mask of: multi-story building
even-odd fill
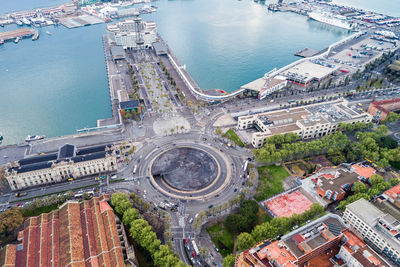
[[[339,216],[332,214],[328,214],[282,237],[280,241],[267,242],[260,244],[253,248],[244,252],[237,258],[235,266],[239,267],[286,266],[307,266],[308,263],[332,250],[332,248],[337,247],[343,235],[343,231],[347,229],[347,227]]]
[[[391,215],[384,212],[377,208],[376,206],[364,199],[360,199],[346,206],[346,209],[344,213],[343,218],[354,230],[362,236],[367,243],[371,245],[374,249],[383,254],[393,261],[396,265],[400,266],[400,222]]]
[[[26,219],[23,230],[19,233],[18,238],[19,243],[5,246],[0,252],[0,266],[104,266],[115,267],[119,266],[124,267],[126,259],[134,260],[135,256],[133,251],[128,245],[125,231],[119,220],[114,214],[112,209],[107,202],[109,196],[102,196],[102,197],[80,202],[71,201],[64,204],[57,210]]]
[[[390,112],[394,112],[400,110],[400,98],[397,98],[393,99],[389,99],[376,102],[371,102],[369,106],[368,111],[374,118],[377,121],[381,121],[385,119]]]
[[[121,46],[125,49],[132,48],[137,48],[139,39],[143,42],[140,45],[146,48],[152,47],[152,44],[157,41],[157,29],[155,21],[141,21],[137,22],[133,19],[126,19],[128,20],[121,21],[117,23],[108,25],[107,29],[110,34],[111,38],[115,43],[116,45]]]
[[[372,121],[372,116],[356,107],[356,106],[350,106],[347,100],[339,100],[321,104],[315,104],[302,107],[290,108],[284,110],[274,111],[238,117],[237,129],[247,129],[255,127],[258,131],[252,134],[252,145],[258,149],[263,146],[267,138],[277,134],[296,133],[302,139],[308,139],[321,137],[336,132],[340,123],[350,123],[363,122],[368,123]]]
[[[75,145],[66,144],[59,149],[57,153],[52,153],[45,155],[40,155],[19,160],[19,161],[10,163],[6,172],[6,178],[12,190],[17,190],[37,185],[59,182],[63,181],[101,173],[105,174],[117,170],[117,153],[115,149],[112,145],[104,145],[87,148],[77,149]]]
[[[326,172],[318,176],[315,180],[317,187],[317,192],[320,197],[325,199],[331,202],[335,201],[339,201],[345,198],[346,193],[351,190],[352,186],[355,182],[359,181],[359,177],[357,173],[346,170],[346,169],[341,168],[339,169],[333,169],[331,173]]]
[[[348,229],[343,232],[343,237],[341,241],[342,245],[341,245],[339,253],[332,258],[332,260],[337,266],[360,267],[389,267],[390,265],[382,258],[362,241],[355,233]]]

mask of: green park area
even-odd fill
[[[219,249],[219,251],[224,258],[228,254],[232,253],[234,246],[234,237],[232,233],[226,228],[223,222],[219,222],[211,226],[206,229],[211,238],[213,242]]]
[[[235,144],[240,146],[241,147],[245,146],[244,145],[244,143],[242,141],[234,131],[233,129],[230,129],[222,136],[227,138],[229,139],[235,143]]]
[[[281,166],[270,165],[266,166],[258,167],[259,180],[257,189],[254,197],[257,201],[261,201],[268,198],[280,193],[283,192],[283,186],[282,184],[285,178],[289,176],[289,173]]]

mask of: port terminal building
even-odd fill
[[[146,48],[151,48],[154,46],[152,44],[157,41],[157,27],[155,21],[141,21],[140,18],[135,18],[133,19],[127,19],[107,26],[107,30],[109,34],[112,43],[114,43],[119,46],[121,46],[125,49],[136,49],[141,47]]]
[[[40,185],[64,181],[102,173],[109,173],[117,170],[117,153],[114,145],[104,145],[87,148],[77,149],[76,145],[66,144],[59,148],[58,152],[30,157],[14,162],[9,163],[5,176],[12,190],[17,190]]]
[[[371,122],[373,117],[369,114],[359,109],[355,106],[349,106],[348,101],[344,100],[338,100],[320,104],[315,104],[302,107],[288,108],[289,109],[268,112],[251,115],[247,115],[238,117],[237,128],[240,130],[247,129],[253,131],[251,139],[252,145],[256,148],[260,148],[264,145],[267,138],[277,134],[285,134],[290,132],[298,134],[300,138],[305,140],[314,138],[318,138],[336,132],[340,123],[350,123],[363,122],[367,123]]]
[[[135,260],[135,255],[132,248],[128,245],[126,233],[122,224],[114,214],[113,210],[107,202],[110,196],[106,195],[81,202],[75,201],[66,202],[57,209],[49,213],[44,213],[38,216],[26,218],[23,229],[18,233],[18,243],[5,246],[0,251],[0,266],[89,266],[122,267],[126,266],[124,260]]]

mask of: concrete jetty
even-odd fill
[[[0,40],[6,41],[13,40],[18,37],[20,38],[24,38],[29,37],[35,34],[35,32],[33,29],[27,28],[23,28],[21,29],[14,30],[12,31],[0,32]]]

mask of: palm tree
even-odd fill
[[[168,133],[168,132],[165,128],[164,132],[166,136]]]
[[[181,131],[183,132],[185,128],[183,125],[181,126],[180,127]]]

